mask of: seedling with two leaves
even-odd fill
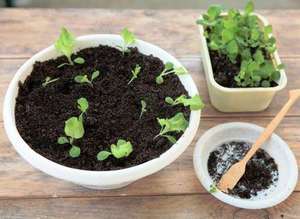
[[[45,79],[45,80],[42,84],[43,87],[46,87],[47,85],[56,81],[60,79],[58,78],[56,78],[52,79],[51,77],[47,76]]]
[[[106,150],[101,151],[97,154],[97,158],[100,162],[101,161],[105,160],[111,155],[116,158],[119,159],[129,156],[133,150],[132,144],[128,141],[121,139],[120,138],[117,142],[117,144],[112,144],[110,147],[110,151],[106,151]]]
[[[164,81],[164,77],[167,75],[172,74],[176,74],[178,76],[187,74],[187,70],[183,67],[174,67],[173,63],[169,62],[168,62],[166,63],[165,63],[163,71],[156,77],[156,83],[158,84],[162,84]]]
[[[95,70],[92,74],[91,79],[89,79],[87,75],[78,75],[74,78],[75,82],[83,84],[85,84],[85,83],[91,86],[92,88],[93,86],[93,81],[97,78],[99,77],[100,73],[98,70],[96,72]]]
[[[138,64],[137,64],[133,70],[131,70],[132,76],[129,82],[128,81],[128,85],[134,80],[139,77],[137,76],[140,74],[141,68]]]
[[[180,132],[184,132],[187,127],[188,127],[188,123],[183,114],[183,113],[180,112],[171,118],[167,119],[163,119],[157,118],[158,122],[161,127],[160,133],[153,138],[155,138],[159,137],[159,136],[167,138],[172,144],[176,143],[176,138],[171,135],[170,136],[170,132],[174,132],[178,133]]]
[[[127,28],[124,28],[121,32],[121,36],[123,40],[123,45],[121,46],[116,46],[122,51],[123,55],[128,52],[130,51],[128,47],[136,42],[136,38],[134,34],[135,33],[130,32]]]
[[[146,112],[147,112],[146,106],[147,106],[146,102],[143,100],[141,100],[141,110],[140,114],[139,119],[141,119],[143,114]]]
[[[75,46],[76,40],[73,34],[70,32],[64,27],[61,30],[61,32],[59,38],[56,40],[55,45],[56,50],[60,52],[67,57],[68,61],[67,63],[63,63],[57,66],[59,68],[60,68],[66,65],[74,65],[74,63],[79,64],[84,64],[85,62],[85,61],[82,57],[78,57],[73,60],[72,61],[71,56],[74,50]]]
[[[202,100],[200,96],[198,95],[196,95],[190,98],[187,98],[186,95],[181,95],[174,100],[170,97],[166,97],[164,101],[173,106],[180,104],[183,104],[185,106],[189,106],[191,111],[199,110],[203,108],[204,108],[205,105]]]
[[[88,102],[85,98],[81,98],[77,100],[77,106],[81,113],[78,117],[72,117],[65,121],[65,125],[64,130],[65,136],[62,136],[57,139],[58,144],[69,144],[71,145],[71,149],[69,151],[69,156],[73,158],[79,157],[81,152],[81,151],[80,147],[76,146],[74,143],[75,140],[80,139],[82,138],[84,134],[83,115],[87,111],[88,107]]]

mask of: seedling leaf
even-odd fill
[[[66,135],[70,137],[75,139],[79,139],[83,137],[84,134],[84,130],[83,123],[79,118],[75,117],[71,117],[65,122],[65,126],[64,130]]]
[[[58,78],[50,79],[52,78],[48,76],[44,79],[46,80],[42,83],[43,88],[44,87],[48,86],[47,85],[56,81],[60,79]]]
[[[69,142],[68,138],[64,137],[59,137],[57,143],[60,144],[64,144],[69,143]]]
[[[77,106],[79,110],[83,113],[85,113],[87,110],[89,106],[89,104],[87,100],[88,99],[81,97],[83,98],[80,98],[77,100],[78,106]]]
[[[69,151],[69,155],[73,158],[79,157],[81,152],[81,149],[79,147],[72,145],[71,149]]]
[[[77,64],[84,64],[85,62],[85,61],[82,57],[78,57],[74,59],[74,62]]]
[[[68,31],[64,26],[61,30],[60,36],[59,37],[55,43],[55,47],[57,51],[61,52],[63,54],[67,57],[70,64],[74,64],[73,63],[71,59],[71,55],[73,52],[75,45],[75,38],[72,33]]]
[[[99,77],[100,73],[98,70],[96,72],[95,70],[92,74],[91,81],[92,81],[97,78]]]
[[[100,151],[97,155],[97,160],[102,161],[107,159],[112,153],[107,151]]]
[[[133,150],[132,145],[129,141],[126,141],[122,139],[119,139],[117,143],[117,145],[113,144],[111,146],[111,152],[115,158],[119,158],[128,157]]]
[[[133,70],[131,70],[132,76],[132,77],[128,83],[128,85],[135,79],[137,78],[141,70],[141,67],[137,64]]]
[[[141,100],[141,112],[139,118],[141,118],[143,114],[147,111],[146,107],[147,105],[145,101],[143,100]]]

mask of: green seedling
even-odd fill
[[[116,46],[121,49],[122,53],[124,54],[128,52],[129,52],[129,46],[135,43],[136,42],[136,38],[134,34],[135,33],[130,32],[127,28],[124,28],[121,33],[121,36],[123,40],[123,45],[121,46]]]
[[[137,78],[138,78],[138,76],[141,70],[141,67],[137,64],[133,70],[131,70],[132,76],[129,82],[128,81],[128,85],[134,80]]]
[[[168,62],[164,64],[164,69],[156,78],[156,83],[158,84],[162,84],[164,81],[164,77],[167,75],[171,74],[175,74],[179,76],[179,75],[183,75],[187,74],[187,70],[183,67],[175,67],[175,69],[173,63],[169,62]]]
[[[141,110],[139,118],[141,119],[142,115],[147,111],[146,107],[147,105],[145,101],[143,100],[141,100]]]
[[[174,100],[170,97],[166,97],[164,101],[173,106],[180,104],[183,104],[185,106],[189,106],[191,111],[199,110],[204,108],[205,105],[202,100],[200,96],[198,95],[196,95],[190,98],[188,98],[184,95],[181,95]]]
[[[235,78],[237,85],[241,87],[259,87],[257,86],[269,87],[280,78],[280,69],[282,69],[281,65],[278,66],[271,61],[272,54],[276,51],[275,39],[272,35],[272,26],[269,25],[262,28],[259,21],[258,17],[253,13],[254,9],[254,5],[252,1],[249,1],[246,5],[243,13],[235,9],[230,9],[227,16],[222,16],[223,8],[216,5],[210,6],[206,13],[196,22],[204,27],[204,35],[207,40],[209,49],[217,52],[221,55],[225,56],[233,63],[241,62],[240,70]]]
[[[61,32],[59,38],[56,40],[55,45],[56,50],[60,52],[67,57],[68,61],[67,63],[63,63],[57,66],[59,68],[60,68],[66,65],[74,65],[74,63],[75,62],[77,64],[84,64],[85,60],[81,57],[79,57],[75,58],[73,63],[71,56],[74,50],[75,46],[76,39],[75,39],[74,35],[70,32],[64,27],[61,30]]]
[[[163,119],[157,118],[158,122],[161,127],[161,129],[158,135],[157,135],[153,138],[156,138],[160,136],[162,137],[166,137],[172,144],[176,143],[176,138],[171,135],[170,136],[170,132],[175,132],[177,133],[185,131],[185,130],[188,126],[188,123],[185,118],[183,114],[184,113],[177,113],[176,115],[169,119]]]
[[[52,78],[48,76],[44,79],[46,80],[42,83],[43,88],[44,87],[48,86],[47,85],[56,81],[60,79],[58,78],[50,79]]]
[[[69,156],[73,158],[79,157],[81,152],[80,148],[74,144],[74,140],[81,139],[84,135],[83,114],[84,112],[85,114],[88,108],[88,103],[86,99],[85,98],[81,98],[77,100],[78,108],[81,112],[81,114],[77,117],[72,117],[65,121],[65,125],[64,130],[65,136],[62,136],[58,138],[57,143],[60,144],[69,144],[71,145],[71,149],[69,151]]]
[[[210,194],[217,192],[217,188],[215,184],[211,184],[210,186],[209,193],[212,193]]]
[[[85,83],[91,86],[92,88],[93,86],[93,81],[97,78],[99,77],[100,73],[99,71],[94,71],[92,74],[91,79],[89,79],[87,75],[78,75],[74,78],[75,82],[83,84]]]
[[[119,139],[117,142],[117,144],[112,144],[110,147],[110,151],[104,151],[106,150],[100,151],[97,155],[97,159],[100,161],[106,160],[110,155],[118,159],[122,158],[127,157],[130,155],[133,150],[132,144],[128,141],[122,140],[124,139]]]

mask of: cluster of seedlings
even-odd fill
[[[283,67],[283,64],[277,65],[272,62],[272,55],[276,50],[275,39],[272,35],[272,25],[262,27],[258,18],[253,12],[255,7],[251,1],[246,6],[243,13],[236,9],[230,9],[226,15],[222,14],[223,10],[222,6],[216,5],[210,6],[206,14],[196,22],[204,26],[204,34],[207,40],[214,70],[219,72],[214,72],[217,82],[224,86],[243,87],[268,87],[275,86],[280,77],[280,71]],[[233,77],[233,80],[229,82],[223,77]],[[228,63],[222,63],[223,61]]]
[[[76,146],[76,141],[83,138],[85,133],[85,118],[89,108],[89,101],[84,97],[82,97],[77,100],[77,107],[79,111],[79,115],[70,117],[65,121],[64,128],[64,135],[62,135],[57,139],[57,143],[61,145],[66,144],[70,144],[69,156],[73,158],[79,157],[81,152],[80,147]],[[173,135],[173,133],[183,133],[188,126],[188,122],[185,118],[183,112],[178,112],[176,115],[170,118],[157,118],[158,125],[161,127],[160,131],[154,138],[162,137],[167,138],[171,143],[176,143],[176,139]],[[85,59],[79,56],[72,60],[71,57],[74,51],[76,41],[74,36],[66,28],[62,28],[61,33],[55,44],[55,48],[64,55],[66,56],[68,61],[58,65],[57,68],[61,68],[66,65],[81,65],[85,63]],[[133,152],[134,148],[130,141],[123,139],[118,139],[116,143],[110,145],[109,149],[100,151],[97,155],[97,160],[102,161],[111,156],[117,159],[128,157]],[[170,97],[165,97],[165,102],[170,105],[173,106],[180,104],[193,110],[201,110],[204,106],[199,94],[189,98],[185,95],[181,95],[174,100]],[[164,77],[169,74],[182,75],[187,74],[186,68],[180,67],[175,67],[172,63],[167,62],[164,67],[163,71],[156,77],[155,83],[158,85],[164,83]],[[74,82],[93,88],[93,83],[101,74],[99,69],[88,74],[81,74],[74,77]],[[127,29],[123,29],[121,34],[123,41],[123,46],[116,46],[121,50],[123,55],[130,52],[129,46],[136,42],[135,35]],[[131,70],[132,76],[128,81],[128,86],[132,84],[139,78],[142,68],[139,64],[136,64],[134,68]],[[139,118],[146,116],[147,108],[147,104],[145,100],[141,99],[140,104],[141,109]],[[50,78],[48,75],[42,83],[42,87],[45,87],[51,83],[55,83],[60,78]]]

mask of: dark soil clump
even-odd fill
[[[154,78],[164,69],[164,63],[158,58],[142,54],[135,48],[124,55],[117,49],[106,46],[99,47],[83,49],[71,58],[79,56],[85,58],[85,63],[81,65],[65,66],[61,68],[56,67],[68,60],[64,57],[35,63],[31,74],[20,87],[16,103],[15,112],[17,129],[22,137],[36,152],[53,161],[69,167],[90,170],[109,170],[126,168],[137,165],[158,157],[172,146],[168,140],[160,137],[153,139],[159,132],[160,128],[156,118],[169,118],[182,111],[188,121],[190,110],[179,105],[173,107],[165,103],[166,95],[174,98],[187,93],[176,75],[167,75],[163,84],[157,85]],[[67,144],[61,145],[57,143],[57,138],[64,135],[64,123],[68,118],[79,115],[76,100],[81,97],[85,97],[89,103],[89,108],[84,118],[85,135],[74,143],[82,149],[79,158],[71,158],[68,153],[71,146]],[[118,139],[124,139],[131,142],[133,146],[133,152],[127,158],[117,159],[111,156],[106,161],[98,161],[96,157],[101,150],[109,150],[111,144],[116,144]],[[93,87],[86,84],[79,84],[74,81],[74,76],[87,74],[90,79],[92,72],[100,70],[100,75],[93,83]],[[128,86],[128,82],[132,75],[131,71],[137,63],[141,66],[141,71],[138,77]],[[45,87],[41,86],[47,76],[60,79]],[[139,120],[142,99],[147,103],[147,110]],[[175,134],[177,140],[182,134]]]
[[[238,183],[230,193],[235,196],[246,199],[256,196],[259,192],[267,189],[278,181],[278,169],[277,165],[272,157],[263,149],[259,149],[249,162],[247,164],[245,173]],[[234,164],[243,158],[252,145],[245,142],[237,142],[233,141],[228,143],[223,144],[210,154],[208,161],[208,170],[210,175],[216,184],[220,180],[223,174]]]

